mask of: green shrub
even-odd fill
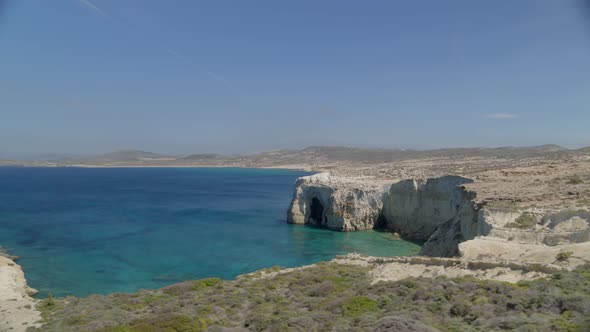
[[[559,331],[574,332],[580,332],[584,330],[580,324],[572,323],[571,321],[572,317],[571,312],[566,310],[562,314],[560,317],[551,320],[551,327],[555,330]]]
[[[193,290],[196,290],[204,288],[211,287],[218,285],[222,283],[222,280],[219,278],[207,278],[203,279],[197,280],[193,282]]]
[[[119,327],[115,327],[110,331],[115,332],[136,332],[130,328],[131,327],[121,326],[117,326]]]
[[[56,304],[55,299],[52,294],[53,293],[48,293],[48,297],[47,298],[44,302],[44,305],[48,307],[53,306]]]
[[[80,325],[86,322],[86,318],[85,315],[73,315],[75,316],[71,316],[65,320],[65,323],[68,325]]]
[[[282,267],[275,265],[271,267],[265,270],[265,271],[272,272],[276,272],[281,270],[282,268]]]
[[[569,184],[573,185],[580,184],[584,182],[580,177],[581,176],[576,175],[571,177],[570,177],[566,183]]]
[[[571,251],[560,251],[556,256],[556,260],[560,262],[564,262],[569,260],[569,259],[573,254],[573,252]]]
[[[185,316],[175,316],[173,317],[156,319],[138,320],[126,326],[120,326],[110,329],[110,331],[125,332],[198,332],[205,331],[211,323],[211,321],[204,319],[195,319]]]
[[[358,296],[352,298],[348,301],[342,305],[343,313],[344,317],[358,317],[364,314],[372,312],[379,312],[379,307],[377,302],[365,296]]]
[[[37,308],[41,311],[44,316],[46,316],[53,311],[57,309],[57,302],[51,293],[49,293],[47,298],[39,302]]]
[[[490,201],[485,203],[488,208],[504,211],[510,211],[510,212],[514,211],[518,211],[518,204],[512,201]]]
[[[522,213],[519,217],[514,220],[516,221],[507,224],[506,227],[511,228],[525,229],[529,229],[533,228],[536,224],[536,219],[532,214],[528,213],[524,212],[526,213]]]
[[[479,296],[475,298],[472,301],[474,305],[485,304],[489,303],[489,301],[488,297],[484,296]]]
[[[162,288],[162,292],[167,295],[172,296],[179,296],[187,293],[193,290],[194,284],[193,282],[183,282],[181,283],[175,284]]]

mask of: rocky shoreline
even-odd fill
[[[539,279],[560,271],[568,271],[590,262],[590,155],[577,155],[575,160],[539,160],[527,162],[516,160],[516,166],[486,170],[480,165],[476,172],[460,172],[455,169],[456,160],[447,160],[447,166],[430,160],[406,161],[387,166],[394,170],[385,172],[383,165],[361,166],[339,165],[330,169],[309,165],[304,168],[324,172],[297,179],[287,217],[289,223],[313,225],[337,231],[360,231],[370,229],[378,229],[396,232],[404,239],[426,241],[418,257],[383,258],[349,255],[336,258],[333,263],[370,267],[373,281],[393,281],[411,277],[461,277],[470,276],[478,279],[511,282]],[[22,269],[10,257],[0,256],[0,331],[24,331],[42,318],[35,308],[38,302],[31,297],[33,291],[27,286]],[[315,265],[262,273],[262,277],[271,277],[316,266]],[[495,162],[493,158],[485,161],[490,165]]]
[[[500,261],[533,262],[547,264],[554,262],[559,254],[568,256],[568,261],[574,266],[590,262],[590,212],[587,206],[579,206],[575,208],[559,206],[540,207],[530,207],[498,201],[478,201],[477,180],[459,176],[444,176],[421,179],[382,180],[366,177],[341,177],[322,173],[298,179],[287,217],[289,223],[314,225],[338,231],[353,231],[369,229],[382,229],[397,232],[405,239],[426,241],[419,255],[437,257],[461,257],[495,262]]]
[[[27,285],[24,273],[21,267],[13,259],[16,257],[7,255],[4,252],[0,254],[0,332],[10,331],[13,332],[24,331],[30,327],[39,327],[41,318],[40,312],[36,309],[38,301],[32,297],[38,292]]]

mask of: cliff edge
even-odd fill
[[[580,187],[588,176],[588,163],[569,165],[550,165],[508,169],[465,176],[447,175],[424,178],[412,178],[387,180],[369,176],[346,177],[322,173],[300,178],[296,181],[293,197],[287,215],[288,223],[313,225],[339,231],[352,231],[372,229],[394,231],[406,239],[425,242],[420,254],[426,256],[452,257],[461,256],[466,258],[492,261],[505,260],[526,262],[561,263],[567,261],[576,266],[590,261],[590,215],[588,191]]]
[[[37,291],[27,286],[25,277],[22,268],[10,257],[0,254],[0,332],[10,331],[13,332],[24,331],[29,327],[38,327],[41,325],[33,323],[41,320],[40,312],[36,310],[37,301],[30,296],[35,295]]]
[[[487,229],[478,224],[478,207],[472,203],[475,194],[466,190],[463,184],[472,183],[473,179],[457,176],[447,176],[425,179],[413,179],[382,181],[371,178],[349,178],[332,176],[326,173],[322,173],[297,179],[295,192],[288,213],[288,223],[305,224],[341,231],[351,231],[372,229],[387,230],[396,232],[406,239],[426,242],[421,254],[433,256],[455,256],[458,252],[459,240],[473,238]]]

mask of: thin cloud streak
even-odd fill
[[[228,87],[228,88],[233,89],[233,86],[223,77],[213,72],[207,70],[204,72],[212,78],[222,83]]]
[[[171,49],[166,49],[166,51],[172,55],[181,59],[184,59],[184,57],[179,53],[178,52]]]
[[[517,117],[517,115],[516,114],[506,113],[490,113],[492,114],[487,114],[483,115],[483,118],[488,119],[494,119],[498,120],[509,119],[513,119]]]
[[[183,61],[190,66],[195,68],[201,72],[205,74],[210,78],[222,84],[227,88],[233,93],[236,93],[236,90],[230,82],[222,76],[207,69],[197,65],[188,58],[179,52],[170,48],[166,48],[165,51],[178,59]],[[89,0],[77,0],[82,4],[96,13],[103,17],[108,19],[112,19],[111,15],[97,6]]]
[[[179,52],[175,50],[168,48],[166,52],[183,61],[190,66],[192,66],[198,70],[204,73],[214,80],[218,81],[224,85],[233,92],[235,92],[234,88],[229,82],[229,81],[222,76],[215,73],[211,71],[201,67],[195,64],[188,58]]]
[[[111,18],[111,16],[105,11],[101,9],[94,4],[89,0],[79,0],[80,3],[94,11],[96,13],[106,18]]]

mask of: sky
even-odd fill
[[[341,0],[253,1],[56,0],[0,0],[0,155],[60,153],[92,154],[124,149],[137,149],[163,153],[246,153],[285,148],[301,148],[312,145],[337,145],[390,148],[428,148],[554,144],[572,147],[590,146],[590,7],[577,0],[533,0],[511,1],[456,0],[358,1]]]

